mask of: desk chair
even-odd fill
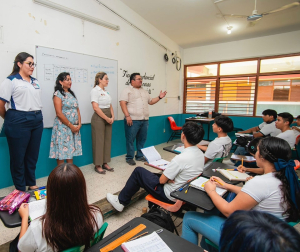
[[[178,212],[181,208],[184,203],[183,201],[177,200],[175,204],[171,204],[163,202],[153,197],[153,196],[149,194],[144,198],[149,202],[154,203],[154,204],[159,206],[168,211],[174,213],[174,212]],[[176,234],[179,236],[179,234],[177,230],[175,225],[174,224]]]
[[[90,247],[91,247],[99,242],[103,239],[103,237],[108,225],[109,224],[105,222],[97,232],[95,233],[94,238],[94,239],[90,241]],[[83,246],[79,246],[73,247],[69,249],[62,251],[65,252],[83,252],[85,249],[85,245],[81,245]]]
[[[214,158],[212,162],[217,162],[222,163],[224,158],[226,157],[221,157],[223,158]]]
[[[173,117],[169,116],[171,117],[168,117],[169,123],[170,121],[170,125],[172,132],[172,133],[170,137],[167,142],[167,143],[171,140],[172,140],[176,137],[180,137],[181,135],[181,133],[182,127],[177,126],[175,121]]]

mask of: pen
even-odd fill
[[[188,188],[185,192],[186,193],[188,193],[190,186],[190,184]]]
[[[225,169],[223,170],[233,171],[237,171],[237,169]]]
[[[218,181],[217,179],[213,178],[213,180],[223,186],[224,184]]]
[[[189,185],[187,183],[186,185],[182,187],[177,191],[181,191],[180,192],[187,186]]]
[[[127,241],[127,242],[130,241],[134,240],[138,238],[147,234],[149,233],[147,232],[146,232],[142,233],[142,234],[132,238]]]
[[[243,157],[242,160],[241,164],[243,167]]]
[[[168,165],[166,164],[160,164],[162,165],[156,165],[159,167]]]
[[[44,186],[42,187],[37,188],[39,189],[39,190],[47,188]]]

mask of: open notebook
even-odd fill
[[[31,221],[37,218],[38,218],[44,214],[45,214],[46,208],[46,199],[44,199],[35,201],[29,203],[29,216]]]
[[[122,249],[127,252],[152,252],[156,251],[163,252],[172,252],[172,251],[167,245],[156,232],[154,232],[144,237],[138,238],[132,241],[123,243],[121,246]]]
[[[215,169],[219,172],[224,176],[230,180],[231,181],[247,181],[247,178],[250,177],[248,174],[239,172],[240,171],[234,171],[222,169]]]
[[[141,149],[141,150],[149,165],[159,169],[161,170],[165,170],[165,169],[170,162],[165,160],[161,158],[161,156],[157,151],[154,146],[150,146],[152,147],[149,147]]]
[[[205,191],[204,187],[206,182],[210,180],[204,177],[200,177],[196,179],[190,183],[190,186],[200,190]],[[228,191],[222,188],[216,187],[216,192],[221,196],[222,196]]]

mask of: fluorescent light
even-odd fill
[[[231,31],[233,27],[231,26],[227,26],[227,34],[231,34]]]
[[[33,0],[34,3],[42,5],[50,8],[56,10],[60,11],[73,16],[99,25],[115,30],[119,30],[121,28],[118,26],[99,19],[93,17],[77,11],[58,4],[52,2],[47,0]]]

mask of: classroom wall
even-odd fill
[[[120,31],[114,31],[106,28],[57,11],[36,4],[31,0],[18,0],[8,1],[0,0],[0,28],[2,25],[2,37],[0,37],[0,81],[4,80],[11,72],[14,58],[19,52],[24,51],[35,56],[35,45],[64,50],[118,60],[118,83],[108,83],[112,85],[118,85],[118,93],[122,91],[128,78],[123,77],[123,69],[129,73],[136,72],[149,75],[155,74],[155,78],[151,85],[156,88],[152,91],[151,97],[158,96],[160,90],[168,90],[167,98],[150,107],[150,123],[147,146],[166,142],[171,133],[167,123],[167,115],[174,114],[175,119],[179,120],[179,115],[182,111],[181,101],[177,98],[181,93],[183,82],[182,70],[178,72],[172,62],[165,63],[163,56],[166,51],[132,26],[93,0],[50,0],[56,3],[120,26]],[[168,53],[170,58],[170,51],[175,52],[182,56],[183,50],[179,46],[119,0],[100,0],[105,4],[169,49]],[[36,173],[37,178],[47,176],[56,165],[56,161],[48,158],[50,145],[51,129],[44,129],[42,139]],[[126,154],[123,116],[119,106],[117,120],[113,123],[112,156]],[[0,136],[0,167],[1,171],[0,182],[0,188],[13,185],[9,169],[9,153],[6,138]],[[91,125],[87,124],[81,127],[83,156],[73,158],[78,167],[92,163]],[[4,121],[0,119],[0,127]]]
[[[224,43],[210,45],[190,48],[184,50],[184,65],[189,64],[212,62],[227,60],[250,58],[254,57],[285,54],[294,53],[300,53],[300,30],[297,31],[291,32],[267,36],[248,39]]]

